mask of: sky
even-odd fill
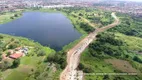
[[[142,2],[142,0],[119,0],[122,1],[133,1],[138,2]]]

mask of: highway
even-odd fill
[[[77,68],[79,64],[80,60],[81,53],[85,50],[92,41],[96,40],[96,37],[98,33],[106,31],[106,30],[116,26],[116,25],[120,24],[119,18],[116,18],[118,17],[114,14],[116,13],[112,13],[111,15],[115,20],[113,23],[108,25],[101,28],[97,28],[94,32],[91,33],[86,37],[82,40],[80,42],[67,52],[67,65],[65,69],[63,71],[60,76],[60,80],[83,80],[82,77],[79,79],[77,79],[77,75],[78,73]],[[84,74],[80,75],[78,76],[84,76],[82,75]]]

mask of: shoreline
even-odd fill
[[[24,37],[20,36],[16,36],[7,34],[0,33],[0,35],[8,37],[16,38],[22,40],[27,40],[29,42],[39,45],[43,47],[49,48],[55,52],[57,51],[53,49],[48,46],[44,46],[39,43],[40,42],[35,42],[34,40]]]

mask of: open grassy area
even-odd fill
[[[22,16],[22,12],[20,11],[16,12],[11,12],[1,13],[0,16],[0,24],[3,24],[11,21],[19,18]]]
[[[103,72],[114,72],[115,69],[110,65],[104,62],[104,60],[100,58],[100,59],[96,57],[91,56],[88,52],[88,49],[87,49],[82,53],[81,58],[81,63],[89,69],[90,68],[92,70],[91,73],[96,72],[96,73]]]
[[[41,62],[44,57],[31,56],[30,57],[26,56],[28,57],[22,57],[21,59],[21,63],[20,61],[21,65],[26,65],[33,66],[33,67],[37,66],[39,62]]]
[[[122,34],[118,33],[114,34],[118,37],[115,38],[122,40],[127,43],[129,50],[138,51],[142,50],[142,38],[137,37],[133,36],[129,36]]]
[[[4,80],[25,80],[27,75],[21,72],[13,70],[11,74],[12,75],[10,75]]]

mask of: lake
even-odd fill
[[[63,47],[64,46],[77,39],[80,38],[81,34],[76,30],[69,19],[61,13],[57,12],[58,13],[53,13],[35,12],[24,12],[22,17],[16,20],[14,20],[11,22],[5,24],[1,24],[0,27],[0,33],[13,35],[18,36],[20,36],[28,38],[40,43],[41,44],[45,46],[49,46],[57,51],[61,50]]]

